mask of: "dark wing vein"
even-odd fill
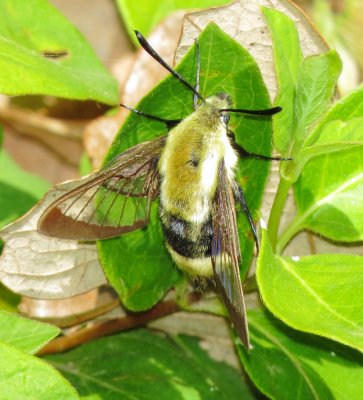
[[[241,260],[240,249],[237,225],[235,203],[232,186],[234,183],[229,181],[225,167],[223,162],[219,165],[218,178],[218,185],[213,203],[212,218],[213,231],[212,248],[212,263],[214,271],[214,275],[217,287],[221,294],[237,332],[243,343],[248,350],[249,347],[249,337],[245,306],[240,275],[239,266]]]
[[[88,240],[102,239],[115,236],[142,227],[148,223],[151,202],[157,197],[159,188],[159,177],[157,165],[162,150],[165,144],[166,136],[148,142],[139,144],[129,149],[109,162],[100,170],[78,181],[70,182],[58,186],[59,192],[66,192],[47,207],[41,216],[38,223],[38,230],[45,235],[67,239]]]

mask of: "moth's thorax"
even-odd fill
[[[217,185],[218,164],[224,159],[229,178],[233,179],[235,165],[237,161],[237,157],[228,139],[226,126],[222,122],[219,110],[229,106],[228,99],[220,95],[208,98],[195,112],[185,119],[169,133],[167,141],[159,162],[159,170],[161,177],[160,198],[162,206],[165,210],[189,222],[202,223],[209,219],[211,205]]]

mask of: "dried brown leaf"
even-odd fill
[[[97,169],[101,167],[106,154],[111,145],[113,140],[119,129],[119,128],[128,114],[126,109],[121,108],[116,114],[103,116],[96,119],[89,123],[85,128],[83,137],[84,141],[84,146],[94,168]]]
[[[108,314],[115,309],[121,309],[119,298],[115,291],[110,286],[102,286],[89,292],[64,299],[36,299],[28,297],[23,297],[18,310],[29,317],[52,323],[62,328],[73,327],[80,324],[84,324],[85,322],[98,320],[98,318]]]
[[[98,294],[98,289],[94,289],[86,293],[78,295],[65,299],[37,299],[24,296],[19,305],[19,311],[25,314],[29,317],[57,323],[54,319],[63,319],[70,316],[83,314],[84,313],[95,308]]]
[[[47,193],[43,200],[22,218],[3,229],[0,234],[5,243],[2,255],[0,259],[0,279],[3,284],[16,293],[31,297],[46,299],[59,299],[69,297],[86,292],[107,282],[99,263],[97,249],[95,243],[84,243],[47,237],[38,233],[37,224],[39,217],[48,205],[74,186],[74,182],[69,182]]]

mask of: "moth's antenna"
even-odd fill
[[[146,40],[141,33],[136,30],[133,32],[135,32],[137,39],[146,52],[148,53],[159,63],[166,69],[171,73],[197,96],[205,103],[205,99],[199,94],[195,88],[191,85],[176,71],[164,61],[150,45]]]
[[[196,55],[197,66],[196,77],[196,83],[194,87],[196,93],[193,94],[193,100],[194,110],[198,109],[197,108],[198,98],[197,93],[199,93],[200,87],[200,70],[201,64],[200,51],[199,44],[197,39],[195,39]]]
[[[230,112],[241,113],[253,115],[273,115],[282,111],[282,107],[274,107],[272,108],[260,110],[256,110],[238,109],[221,109],[218,111],[222,112],[222,111],[226,112]]]
[[[123,104],[120,104],[120,106],[124,107],[124,108],[137,114],[141,116],[164,123],[168,127],[166,128],[171,129],[180,123],[182,121],[179,119],[171,120],[162,118],[160,117],[145,113],[141,111],[128,106]]]

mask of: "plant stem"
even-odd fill
[[[54,339],[38,351],[37,355],[51,354],[65,351],[92,340],[113,333],[129,330],[136,327],[143,326],[150,322],[170,314],[174,313],[179,310],[179,307],[174,300],[168,300],[158,304],[151,309],[145,312],[127,314],[123,317],[118,319],[93,324],[82,329],[70,332],[68,335],[61,336]]]
[[[281,235],[278,241],[277,241],[275,249],[277,254],[280,254],[285,247],[291,239],[301,228],[301,223],[300,225],[299,217],[295,217],[294,219],[285,230]]]
[[[278,231],[282,213],[288,194],[289,190],[291,186],[291,182],[290,182],[285,179],[281,177],[276,194],[274,200],[271,211],[268,224],[268,228],[269,236],[273,250],[276,251],[276,246],[278,235]]]

